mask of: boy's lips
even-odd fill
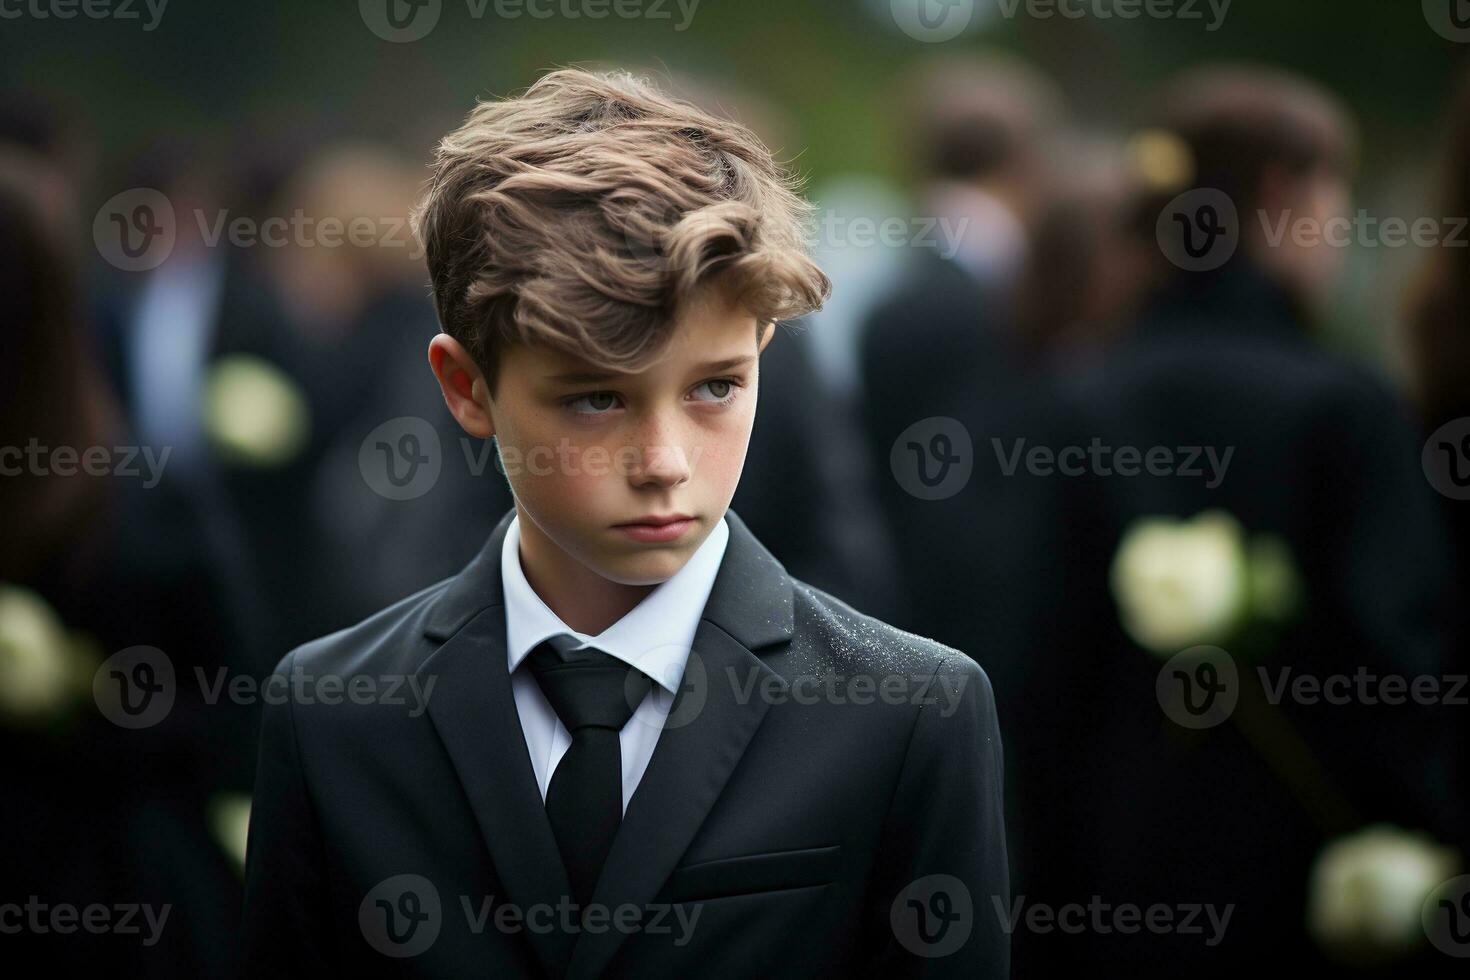
[[[619,524],[613,526],[635,540],[646,542],[666,543],[677,539],[687,532],[693,525],[694,519],[688,515],[680,514],[646,515],[633,521]]]
[[[659,526],[682,521],[692,520],[692,516],[682,513],[673,513],[665,515],[645,515],[615,526],[623,527],[630,526]]]

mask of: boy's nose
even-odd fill
[[[691,471],[687,455],[680,445],[663,443],[659,444],[645,444],[640,447],[640,463],[632,477],[635,486],[673,487],[688,481]]]
[[[681,443],[673,438],[672,426],[651,419],[642,427],[634,446],[638,451],[632,482],[637,486],[672,487],[687,481],[691,472],[688,457]]]

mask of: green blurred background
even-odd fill
[[[1455,0],[1234,0],[1215,31],[1207,2],[1190,0],[1198,19],[1035,16],[1008,0],[974,0],[969,28],[952,40],[929,44],[904,33],[887,0],[706,0],[644,4],[664,16],[597,18],[561,13],[564,0],[540,0],[543,15],[498,16],[493,2],[477,17],[467,0],[443,0],[436,25],[422,40],[390,44],[371,31],[358,2],[169,2],[156,22],[138,0],[135,19],[35,16],[31,0],[0,4],[0,69],[7,94],[48,98],[78,116],[92,135],[94,171],[83,203],[95,206],[114,193],[122,164],[162,133],[196,133],[230,149],[285,133],[379,140],[426,161],[435,139],[454,126],[476,99],[524,87],[553,65],[610,63],[690,76],[747,93],[779,109],[786,146],[778,148],[816,185],[839,174],[870,173],[905,181],[910,164],[895,123],[895,87],[906,71],[925,58],[987,48],[1001,48],[1029,60],[1060,83],[1080,128],[1123,135],[1143,118],[1157,87],[1179,69],[1214,60],[1263,62],[1298,70],[1337,91],[1356,113],[1363,133],[1358,204],[1378,215],[1430,216],[1438,125],[1455,73],[1470,47],[1448,40],[1430,26]],[[1404,282],[1419,260],[1410,247],[1354,251],[1331,340],[1394,364],[1387,338]]]

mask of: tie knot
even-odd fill
[[[548,701],[570,733],[585,728],[604,728],[618,731],[622,729],[652,686],[650,679],[623,661],[593,647],[574,648],[579,641],[567,634],[558,634],[540,643],[528,656],[526,661]]]

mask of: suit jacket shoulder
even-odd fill
[[[796,616],[796,633],[792,644],[826,660],[832,665],[848,671],[875,674],[901,672],[966,675],[982,682],[988,692],[990,681],[978,660],[937,640],[910,632],[858,611],[842,600],[799,580],[793,580]]]

